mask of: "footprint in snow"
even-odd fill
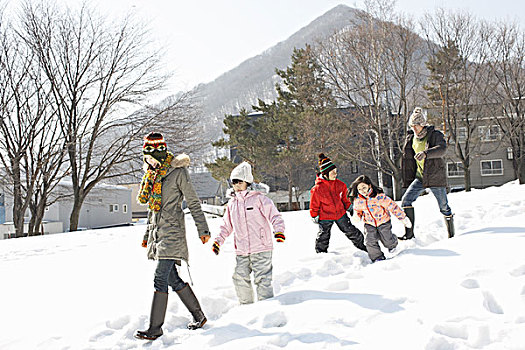
[[[493,295],[489,292],[487,291],[483,291],[483,299],[484,297],[483,305],[488,311],[497,314],[502,314],[504,313],[501,307],[497,302]]]
[[[312,273],[310,269],[306,268],[303,268],[296,272],[297,277],[302,280],[308,280],[312,277]]]
[[[521,267],[516,268],[509,273],[514,277],[519,277],[525,275],[525,265],[519,266]]]
[[[124,316],[115,320],[107,321],[106,324],[107,327],[114,330],[119,330],[125,327],[130,321],[130,316]]]
[[[347,290],[349,287],[349,282],[346,280],[342,280],[344,281],[340,281],[329,284],[325,290],[330,291],[340,291]]]
[[[281,311],[276,311],[265,316],[262,322],[262,328],[282,327],[286,325],[288,321],[286,315]]]
[[[296,278],[296,275],[293,273],[288,271],[278,275],[275,277],[275,281],[281,285],[282,286],[287,286],[291,285]]]
[[[461,284],[461,286],[468,289],[472,289],[479,288],[480,286],[477,280],[473,279],[465,279]]]
[[[456,349],[456,345],[450,342],[445,338],[443,337],[434,337],[430,339],[425,348],[425,350],[452,350]]]
[[[468,330],[466,326],[464,325],[453,324],[447,323],[448,324],[443,324],[437,325],[433,327],[434,332],[451,338],[455,338],[467,340],[468,338]]]
[[[89,341],[91,342],[95,342],[99,341],[103,338],[113,335],[115,333],[114,330],[106,329],[108,330],[104,330],[90,337]]]
[[[321,276],[322,277],[326,277],[341,274],[345,272],[343,267],[339,264],[338,264],[331,260],[327,260],[329,261],[325,261],[325,262],[321,268],[317,270],[317,275]]]

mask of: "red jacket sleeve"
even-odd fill
[[[341,197],[344,207],[345,210],[349,210],[347,209],[349,208],[351,203],[350,202],[348,196],[348,190],[346,184],[345,184],[342,182],[341,182],[343,187],[342,194],[342,199]]]
[[[316,190],[319,189],[315,186],[311,189],[310,208],[310,214],[313,219],[319,215],[320,215],[320,203],[317,192]]]

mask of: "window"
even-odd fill
[[[113,212],[113,206],[111,203],[109,206],[109,212]]]
[[[507,158],[508,160],[512,160],[513,158],[513,151],[512,147],[508,147],[507,150]]]
[[[447,164],[447,173],[448,177],[460,177],[464,176],[464,170],[463,166],[461,162],[450,162],[448,163]]]
[[[350,164],[351,169],[351,173],[356,174],[354,173],[358,173],[358,166],[357,161],[351,161]]]
[[[500,139],[501,137],[501,128],[497,125],[492,125],[490,126],[480,126],[478,127],[479,133],[481,140],[486,141],[496,141]]]
[[[117,204],[110,204],[109,207],[109,212],[118,212],[119,210],[119,205]]]
[[[467,128],[465,127],[458,127],[457,130],[457,141],[460,142],[465,142],[467,138]]]
[[[502,160],[488,160],[484,161],[481,161],[481,175],[484,176],[499,175],[503,175],[503,167]]]
[[[128,211],[127,204],[123,204],[122,207],[123,213],[126,214],[127,214]]]

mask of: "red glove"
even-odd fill
[[[145,248],[147,247],[147,240],[143,240],[141,246]]]
[[[220,250],[220,247],[217,241],[216,241],[213,243],[212,250],[215,254],[216,255],[218,255]]]
[[[276,232],[275,231],[274,236],[277,242],[281,243],[285,241],[285,236],[283,232]]]

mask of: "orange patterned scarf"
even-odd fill
[[[148,169],[143,176],[139,192],[137,199],[139,203],[144,204],[148,203],[149,210],[157,212],[160,210],[162,197],[162,179],[166,176],[167,172],[171,165],[171,162],[174,156],[169,151],[165,160],[159,168],[153,169]]]

